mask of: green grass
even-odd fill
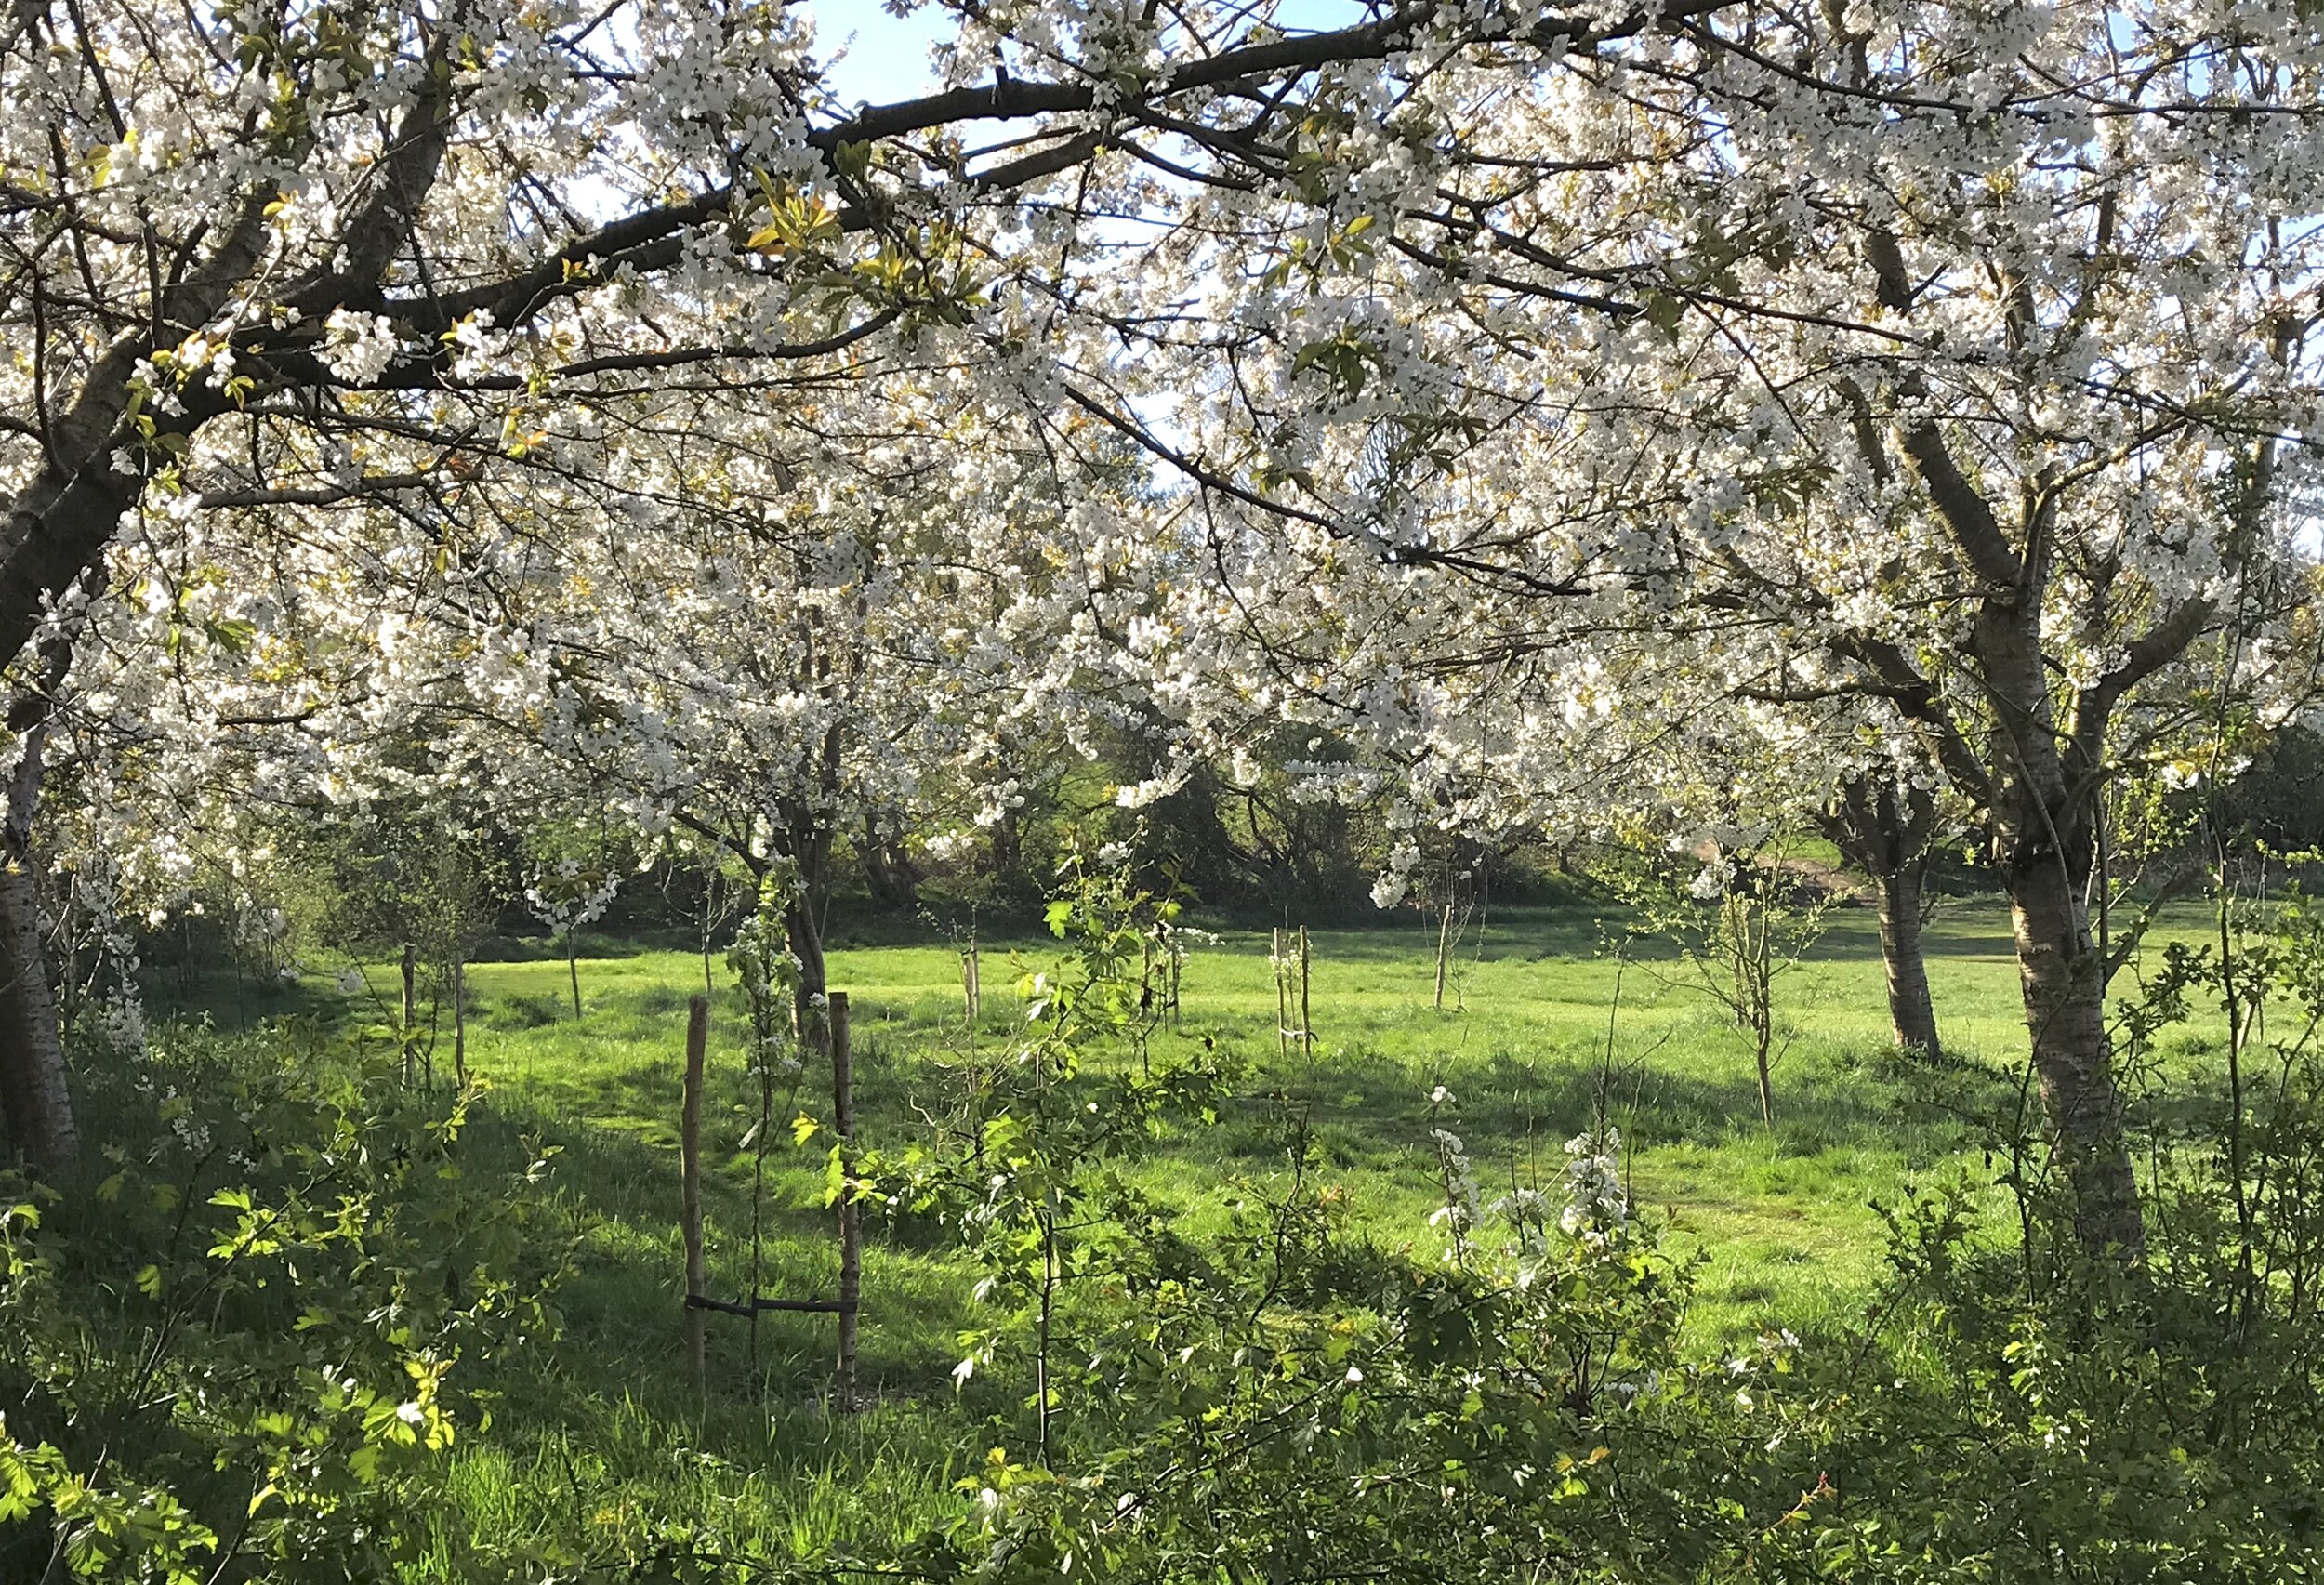
[[[1216,1037],[1254,1058],[1252,1076],[1215,1126],[1176,1130],[1138,1169],[1147,1187],[1202,1219],[1223,1184],[1280,1170],[1277,1092],[1308,1110],[1333,1177],[1376,1237],[1423,1242],[1440,1193],[1429,1141],[1431,1088],[1454,1091],[1460,1131],[1485,1184],[1552,1177],[1604,1092],[1629,1147],[1634,1196],[1705,1258],[1694,1326],[1705,1344],[1775,1323],[1807,1331],[1859,1306],[1882,1256],[1877,1202],[1982,1165],[1964,1131],[1909,1103],[1895,1076],[1870,912],[1841,909],[1813,959],[1782,983],[1783,1011],[1799,1028],[1775,1075],[1778,1121],[1762,1125],[1747,1043],[1668,961],[1615,963],[1586,909],[1500,915],[1463,944],[1447,1011],[1433,1010],[1432,927],[1314,932],[1314,1057],[1279,1055],[1265,932],[1232,931],[1188,964],[1181,1039]],[[477,965],[470,972],[469,1065],[492,1087],[488,1128],[540,1133],[565,1145],[559,1170],[586,1228],[579,1275],[561,1294],[566,1340],[507,1392],[491,1443],[463,1456],[460,1512],[435,1520],[511,1534],[596,1534],[613,1548],[636,1542],[655,1512],[724,1513],[737,1546],[782,1556],[865,1545],[944,1511],[949,1485],[991,1437],[957,1407],[949,1381],[960,1329],[974,1323],[970,1277],[931,1231],[871,1223],[865,1263],[864,1373],[878,1401],[857,1418],[828,1417],[820,1401],[834,1335],[828,1317],[769,1315],[759,1321],[754,1373],[745,1322],[714,1316],[712,1400],[697,1406],[681,1379],[678,1137],[684,1004],[705,981],[698,956],[644,951],[581,963],[586,1016],[574,1023],[561,959]],[[900,1144],[944,1090],[944,1057],[969,1038],[950,946],[886,946],[833,953],[830,984],[852,994],[861,1133],[873,1146]],[[2020,1062],[2025,1043],[2006,912],[1977,903],[1944,914],[1929,932],[1930,971],[1944,1036],[1954,1052]],[[722,984],[715,1004],[706,1131],[713,1289],[731,1296],[748,1287],[752,1098],[742,1071],[740,999]],[[762,1288],[793,1295],[829,1294],[838,1265],[818,1149],[794,1150],[784,1129],[770,1157]],[[1004,1041],[1016,1007],[1008,943],[986,944],[984,1042]],[[797,1103],[827,1116],[829,1096],[806,1090]],[[1046,962],[1049,944],[1023,942],[1025,963]]]

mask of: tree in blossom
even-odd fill
[[[1545,789],[1593,750],[1553,707],[1567,678],[1660,674],[1655,656],[1684,638],[1699,689],[1631,684],[1606,702],[1638,742],[1675,729],[1679,711],[1841,706],[1868,744],[1899,737],[1975,811],[2014,909],[2031,1052],[2061,1172],[2088,1247],[2134,1256],[2143,1233],[2105,1024],[2113,954],[2092,927],[2108,788],[2190,731],[2270,728],[2314,700],[2317,575],[2295,544],[2317,434],[2317,21],[2295,10],[2067,5],[2033,10],[1921,4],[1668,10],[1633,35],[1572,41],[1560,60],[1450,41],[1378,111],[1354,81],[1336,115],[1250,129],[1279,164],[1264,197],[1214,186],[1188,195],[1259,277],[1167,334],[1185,357],[1139,376],[1182,396],[1143,435],[1212,513],[1234,563],[1215,605],[1280,626],[1275,590],[1344,608],[1339,652],[1267,684],[1298,694],[1326,673],[1355,710],[1456,760],[1477,728],[1432,681],[1452,667],[1550,684],[1501,707],[1539,725]],[[1287,191],[1317,205],[1297,237],[1271,231],[1268,204]],[[1424,575],[1464,591],[1411,595]]]
[[[6,216],[0,318],[20,355],[0,371],[0,646],[36,693],[34,652],[128,517],[162,499],[270,510],[376,500],[428,547],[479,473],[514,467],[555,476],[587,475],[601,404],[670,387],[732,391],[844,368],[856,350],[932,326],[966,327],[1004,351],[1078,319],[1088,227],[1114,224],[1122,170],[1172,167],[1158,145],[1261,101],[1293,114],[1325,72],[1381,69],[1434,14],[1428,7],[1295,37],[1248,9],[1034,6],[964,20],[941,89],[910,101],[849,109],[833,99],[805,8],[396,0],[364,7],[155,11],[113,4],[20,7],[0,37],[0,215]],[[0,1086],[29,1108],[13,1124],[30,1156],[71,1155],[61,1080],[31,961],[0,963],[23,994],[0,1009],[24,1030],[0,1046],[35,1067]],[[29,919],[22,857],[0,879],[7,917]]]

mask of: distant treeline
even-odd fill
[[[1381,920],[1372,890],[1397,836],[1383,808],[1303,800],[1280,770],[1241,784],[1210,768],[1196,768],[1179,788],[1132,813],[1115,805],[1106,767],[1078,764],[1030,782],[996,821],[921,830],[865,828],[838,837],[828,926],[832,945],[1022,931],[1034,927],[1069,840],[1135,840],[1149,886],[1172,891],[1205,917],[1220,922],[1355,924]],[[584,932],[603,942],[720,946],[748,905],[746,881],[697,851],[645,852],[625,835],[601,839],[567,822],[527,827],[503,816],[454,835],[419,805],[310,812],[284,827],[269,897],[252,896],[248,880],[203,889],[140,937],[145,964],[176,971],[233,966],[257,972],[296,960],[303,945],[390,955],[413,938],[462,937],[469,958],[522,954],[550,931],[526,893],[564,854],[586,853],[615,891]],[[2148,797],[2117,819],[2123,875],[2168,878],[2206,864],[2213,830],[2226,832],[2237,864],[2286,869],[2273,855],[2324,849],[2324,735],[2292,729],[2214,792],[2199,777],[2152,781]],[[1598,878],[1626,856],[1613,841],[1516,831],[1497,841],[1421,829],[1422,859],[1397,906],[1430,913],[1604,898]],[[1968,896],[1995,889],[1973,830],[1960,830],[1932,853],[1930,890]]]

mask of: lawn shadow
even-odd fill
[[[1446,1078],[1454,1099],[1433,1121],[1429,1097],[1434,1076],[1415,1060],[1374,1054],[1339,1054],[1276,1087],[1311,1107],[1315,1124],[1364,1141],[1367,1155],[1425,1150],[1432,1126],[1454,1127],[1474,1148],[1487,1142],[1499,1153],[1560,1155],[1566,1141],[1596,1126],[1602,1115],[1641,1144],[1721,1148],[1737,1143],[1770,1144],[1779,1155],[1807,1155],[1836,1147],[1881,1149],[1912,1158],[1930,1153],[1929,1125],[1906,1115],[1903,1093],[1861,1064],[1831,1059],[1791,1061],[1776,1071],[1776,1120],[1772,1129],[1762,1121],[1755,1080],[1749,1071],[1703,1074],[1666,1061],[1600,1065],[1585,1049],[1571,1047],[1548,1056],[1520,1059],[1503,1050],[1462,1059],[1459,1074]]]
[[[714,1313],[708,1319],[711,1393],[706,1407],[693,1393],[683,1357],[684,1321],[680,1155],[674,1138],[611,1129],[542,1097],[503,1091],[472,1113],[469,1139],[483,1168],[521,1169],[530,1136],[560,1146],[554,1179],[579,1231],[574,1270],[553,1299],[564,1325],[561,1345],[488,1384],[509,1395],[506,1412],[541,1434],[585,1432],[618,1406],[635,1405],[673,1426],[700,1420],[699,1446],[715,1456],[747,1461],[764,1455],[770,1418],[823,1420],[837,1340],[832,1316],[771,1313],[757,1321],[757,1371],[751,1367],[751,1321]],[[973,1321],[962,1275],[872,1225],[865,1234],[861,1377],[869,1394],[890,1399],[919,1398],[944,1390],[957,1353],[953,1339]],[[838,1249],[833,1215],[807,1187],[822,1176],[796,1169],[787,1129],[771,1153],[782,1170],[769,1172],[759,1230],[759,1291],[787,1298],[828,1298],[835,1291]],[[733,1301],[750,1291],[752,1209],[749,1153],[733,1150],[731,1134],[706,1150],[704,1205],[712,1297]]]

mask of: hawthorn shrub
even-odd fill
[[[545,1187],[553,1149],[532,1142],[515,1172],[481,1170],[463,1138],[474,1095],[433,1092],[399,1083],[392,1047],[367,1060],[309,1033],[230,1040],[199,1029],[171,1029],[143,1053],[83,1064],[91,1137],[105,1140],[81,1182],[61,1193],[22,1185],[0,1206],[0,1578],[32,1580],[387,1580],[426,1544],[454,1440],[489,1429],[492,1403],[465,1380],[485,1359],[554,1341],[558,1319],[547,1298],[568,1258],[571,1239]]]

